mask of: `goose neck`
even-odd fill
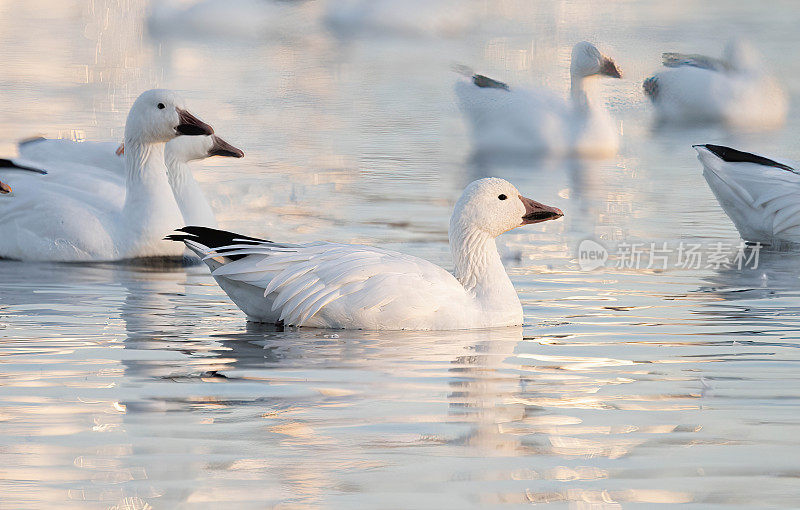
[[[494,236],[479,229],[461,225],[457,222],[452,222],[449,237],[455,269],[455,276],[464,287],[468,291],[478,295],[487,293],[499,284],[510,283],[497,251]]]
[[[126,184],[129,193],[134,192],[138,189],[146,189],[162,183],[166,178],[164,167],[164,143],[142,143],[135,140],[125,140],[125,147]]]
[[[577,112],[587,113],[599,107],[599,101],[598,80],[596,76],[576,76],[574,73],[571,77],[571,86],[570,93],[573,106]]]

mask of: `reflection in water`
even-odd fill
[[[590,410],[631,409],[654,411],[697,407],[680,403],[697,395],[636,395],[598,396],[602,388],[634,384],[642,373],[632,360],[550,355],[538,351],[548,344],[524,339],[521,328],[474,331],[422,333],[387,333],[303,330],[286,332],[244,323],[231,305],[219,316],[221,295],[206,276],[175,273],[143,273],[123,267],[76,268],[85,278],[83,323],[101,309],[118,309],[120,314],[107,320],[105,339],[86,342],[66,330],[63,338],[9,355],[16,360],[4,370],[4,434],[11,439],[8,453],[23,462],[7,464],[5,479],[32,478],[49,488],[36,497],[68,506],[126,504],[135,500],[155,507],[228,501],[322,505],[335,494],[363,493],[368,500],[392,487],[412,496],[429,483],[452,483],[457,479],[503,479],[526,483],[513,493],[467,492],[458,496],[473,505],[511,498],[572,498],[562,493],[541,492],[525,480],[596,480],[610,477],[606,470],[588,466],[545,468],[530,459],[556,457],[564,459],[621,458],[647,442],[648,435],[695,431],[679,424],[585,424],[580,414]],[[73,277],[58,266],[41,266],[24,280],[38,290],[33,310],[24,292],[6,297],[8,312],[45,323],[48,312],[73,298],[60,292]],[[35,397],[44,388],[63,387],[61,399]],[[57,436],[71,439],[55,451],[46,446]],[[44,375],[34,367],[55,360],[58,366]],[[461,459],[453,472],[447,459],[455,455]],[[414,459],[419,454],[431,460],[421,467]],[[511,458],[529,459],[522,464],[504,465]],[[252,489],[251,480],[260,480],[259,488]]]
[[[432,489],[467,508],[502,503],[584,502],[593,504],[719,502],[721,497],[690,489],[670,490],[647,481],[666,476],[692,477],[699,467],[720,474],[726,465],[691,455],[687,463],[658,467],[657,459],[665,448],[695,448],[723,452],[738,440],[735,432],[720,429],[705,415],[727,399],[725,379],[714,376],[713,361],[737,361],[720,353],[710,358],[701,353],[708,348],[690,341],[673,345],[632,335],[618,339],[627,345],[624,356],[607,357],[606,339],[578,334],[569,326],[541,325],[525,338],[521,328],[450,332],[403,332],[389,333],[312,330],[286,331],[246,323],[201,270],[144,273],[123,267],[76,268],[83,275],[85,302],[75,321],[84,324],[109,308],[104,337],[87,342],[69,328],[58,338],[15,352],[5,345],[1,432],[8,438],[5,480],[36,479],[36,499],[68,508],[147,508],[231,502],[242,505],[347,506],[349,501],[376,503],[391,494],[402,494],[401,507],[436,507]],[[17,324],[44,323],[54,308],[70,304],[73,277],[58,266],[43,266],[11,283],[22,291],[4,296],[5,314]],[[22,491],[11,502],[24,506],[34,494]],[[705,387],[693,373],[698,369],[707,374]],[[36,288],[35,304],[28,294]]]

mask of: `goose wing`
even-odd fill
[[[721,72],[727,72],[732,70],[732,66],[724,60],[718,58],[697,54],[686,54],[671,52],[662,53],[662,65],[671,68],[687,66]]]
[[[800,166],[794,162],[780,161],[722,146],[708,144],[695,146],[698,151],[698,157],[703,164],[705,177],[726,213],[732,219],[745,240],[768,243],[776,239],[800,243]]]
[[[21,158],[35,162],[66,163],[73,163],[110,170],[124,178],[124,158],[117,153],[120,144],[112,142],[78,142],[66,139],[50,139],[38,137],[21,141],[18,145],[18,150]]]
[[[302,326],[315,316],[324,315],[328,324],[338,324],[357,317],[364,321],[364,317],[380,313],[382,321],[404,320],[409,327],[414,327],[415,317],[429,319],[437,310],[454,302],[462,302],[466,293],[462,285],[447,271],[423,259],[375,247],[325,242],[305,244],[287,244],[232,238],[234,244],[212,247],[207,246],[208,234],[198,236],[172,235],[170,239],[184,241],[188,247],[210,262],[213,276],[245,283],[262,289],[266,305],[269,299],[272,308],[284,324]]]

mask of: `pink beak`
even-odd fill
[[[545,205],[520,195],[519,198],[525,206],[525,215],[523,216],[521,225],[533,224],[556,219],[564,216],[564,213],[558,208]]]

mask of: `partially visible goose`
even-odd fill
[[[214,227],[218,224],[213,211],[200,186],[194,178],[188,163],[192,161],[215,156],[240,158],[244,156],[244,152],[213,134],[207,137],[184,137],[178,138],[168,143],[165,158],[168,172],[168,178],[176,200],[186,224],[197,224]]]
[[[479,74],[472,75],[470,81],[460,80],[455,89],[462,109],[470,123],[476,150],[481,152],[510,151],[541,155],[573,155],[583,157],[613,157],[619,146],[618,131],[600,96],[598,76],[620,78],[621,74],[613,60],[603,54],[590,42],[581,42],[573,46],[570,69],[571,81],[570,98],[566,101],[547,89],[516,89],[506,84]]]
[[[415,38],[452,37],[460,35],[477,25],[475,21],[481,14],[474,4],[465,0],[327,0],[323,17],[323,24],[337,37],[345,39],[358,35],[364,35],[376,37],[408,37]]]
[[[519,325],[523,324],[523,311],[517,294],[501,262],[494,238],[512,228],[559,218],[564,214],[558,209],[522,197],[514,186],[502,179],[486,178],[470,183],[456,204],[450,223],[449,236],[455,267],[455,275],[423,259],[375,247],[325,242],[305,244],[283,244],[203,227],[185,227],[167,238],[182,242],[205,260],[217,282],[251,321],[326,328],[385,330],[427,330],[464,329]]]
[[[800,243],[800,165],[790,161],[772,159],[723,146],[707,144],[694,146],[698,153],[698,157],[704,168],[703,175],[724,211],[732,220],[743,240],[772,246],[778,248]]]
[[[297,38],[299,31],[295,27],[310,23],[313,12],[306,8],[306,2],[279,0],[275,1],[257,0],[160,0],[150,3],[150,10],[146,19],[146,27],[150,35],[158,39],[186,38],[207,40],[214,37],[232,40],[252,38],[275,38],[286,39]]]
[[[208,136],[178,137],[165,144],[165,161],[168,179],[185,224],[200,224],[208,226],[216,226],[216,218],[200,186],[194,178],[188,162],[215,156],[240,158],[244,156],[244,152],[215,135]],[[91,178],[96,179],[106,178],[109,185],[125,186],[124,146],[106,142],[78,142],[61,139],[37,138],[23,141],[19,145],[20,157],[29,162],[74,162],[91,167]],[[49,175],[66,185],[82,186],[86,184],[72,168],[72,172],[59,172],[57,176],[51,171]],[[118,197],[120,201],[124,200],[124,193],[117,192],[104,185],[96,189],[110,197]],[[97,173],[97,169],[109,170],[107,175]],[[0,167],[0,177],[4,173]]]
[[[660,121],[672,123],[719,123],[726,126],[751,130],[766,129],[778,127],[784,123],[788,108],[786,94],[775,78],[766,71],[763,64],[763,59],[753,47],[744,41],[737,40],[727,43],[721,58],[690,54],[666,53],[662,55],[663,65],[668,68],[645,80],[643,84],[645,93],[655,107],[657,117]]]
[[[19,175],[4,177],[4,181],[14,187],[15,200],[0,200],[0,257],[27,260],[64,261],[108,261],[144,257],[181,257],[183,251],[162,240],[163,234],[174,229],[181,216],[168,181],[164,161],[164,144],[179,135],[211,135],[214,130],[184,109],[184,103],[174,92],[157,89],[145,92],[135,101],[128,115],[125,128],[125,199],[120,207],[118,197],[105,197],[94,189],[80,189],[57,182],[56,176],[73,171],[82,178],[93,170],[86,165],[64,162],[28,165],[24,162],[13,161],[8,170],[19,168]],[[46,172],[51,169],[53,175],[31,176],[30,167]],[[95,169],[101,173],[108,173],[103,169]],[[93,182],[103,184],[103,178]]]

